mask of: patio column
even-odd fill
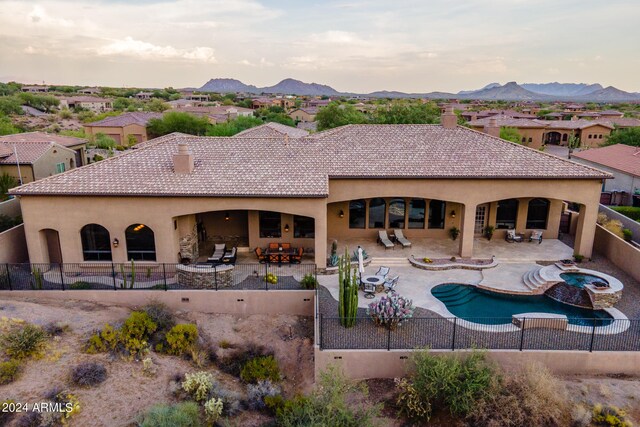
[[[591,258],[592,254],[598,211],[598,204],[595,203],[588,205],[581,204],[577,226],[574,247],[574,254],[582,255],[586,258]]]
[[[315,216],[315,236],[314,240],[315,262],[318,268],[326,268],[327,260],[327,205],[323,203],[322,207],[318,207],[318,212]]]
[[[460,222],[461,226],[461,231],[459,249],[459,255],[462,257],[472,257],[473,251],[474,236],[475,214],[477,206],[476,204],[465,204],[462,209],[462,217]]]

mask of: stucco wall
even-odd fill
[[[24,230],[24,226],[22,224],[0,233],[0,263],[20,263],[29,261],[27,247]]]
[[[22,182],[25,183],[33,182],[35,180],[32,166],[28,164],[21,164],[19,169],[22,176]],[[18,180],[19,180],[20,176],[18,173],[18,167],[14,164],[2,164],[0,167],[0,174],[6,173],[11,176]]]
[[[76,167],[76,160],[75,151],[60,147],[51,147],[46,154],[41,157],[34,163],[33,167],[36,180],[48,177],[58,173],[56,166],[59,163],[65,163],[65,171],[69,170]]]
[[[632,204],[632,195],[636,189],[640,190],[640,177],[635,177],[631,175],[609,167],[593,162],[573,156],[572,159],[577,162],[603,170],[612,174],[614,178],[605,181],[604,191],[625,191],[630,194],[627,198],[626,202],[627,206]]]
[[[640,250],[597,224],[594,245],[594,251],[608,258],[611,262],[640,282]]]
[[[20,202],[18,198],[13,198],[0,203],[0,214],[8,216],[13,218],[21,215]]]

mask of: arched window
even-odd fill
[[[103,226],[96,224],[87,224],[80,230],[83,254],[84,261],[111,261],[112,259],[111,242],[108,230]]]
[[[366,222],[366,201],[362,199],[360,200],[356,200],[350,201],[349,206],[349,228],[354,229],[364,229]]]
[[[566,134],[563,134],[562,139],[563,142],[566,142],[568,139],[568,134],[564,133]]]
[[[518,199],[510,199],[498,201],[497,205],[496,220],[496,228],[501,229],[515,229],[517,217],[518,209]]]
[[[528,207],[526,226],[527,229],[546,229],[550,202],[546,199],[537,198],[530,201]]]
[[[425,215],[426,203],[424,199],[411,199],[409,209],[408,228],[413,229],[424,229],[425,225]]]
[[[127,249],[127,260],[156,261],[156,254],[154,233],[150,228],[143,224],[133,224],[128,227],[125,232]]]
[[[384,199],[380,198],[373,198],[369,203],[369,228],[385,228],[385,217],[386,203]]]
[[[390,200],[388,213],[389,219],[389,227],[395,229],[404,229],[405,223],[405,200],[401,198],[395,198]]]
[[[428,228],[433,229],[444,229],[445,221],[445,214],[446,202],[439,200],[431,200],[429,204],[429,224]]]

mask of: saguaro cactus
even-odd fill
[[[345,248],[345,254],[339,258],[338,268],[339,270],[339,300],[338,313],[341,325],[345,327],[351,327],[355,325],[358,306],[358,290],[357,269],[351,270],[351,259],[347,248]]]

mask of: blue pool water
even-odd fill
[[[611,316],[603,310],[593,310],[576,307],[561,303],[543,295],[529,296],[509,295],[487,291],[471,286],[459,284],[443,284],[432,289],[432,294],[446,305],[447,309],[455,316],[475,323],[488,324],[506,324],[511,323],[511,317],[515,314],[537,312],[560,314],[566,315],[570,324],[592,326],[595,320],[596,326],[602,326],[610,324],[612,320]]]
[[[584,284],[590,284],[594,282],[603,282],[608,283],[606,280],[596,276],[582,273],[563,273],[559,275],[567,284],[581,288],[584,288]]]

